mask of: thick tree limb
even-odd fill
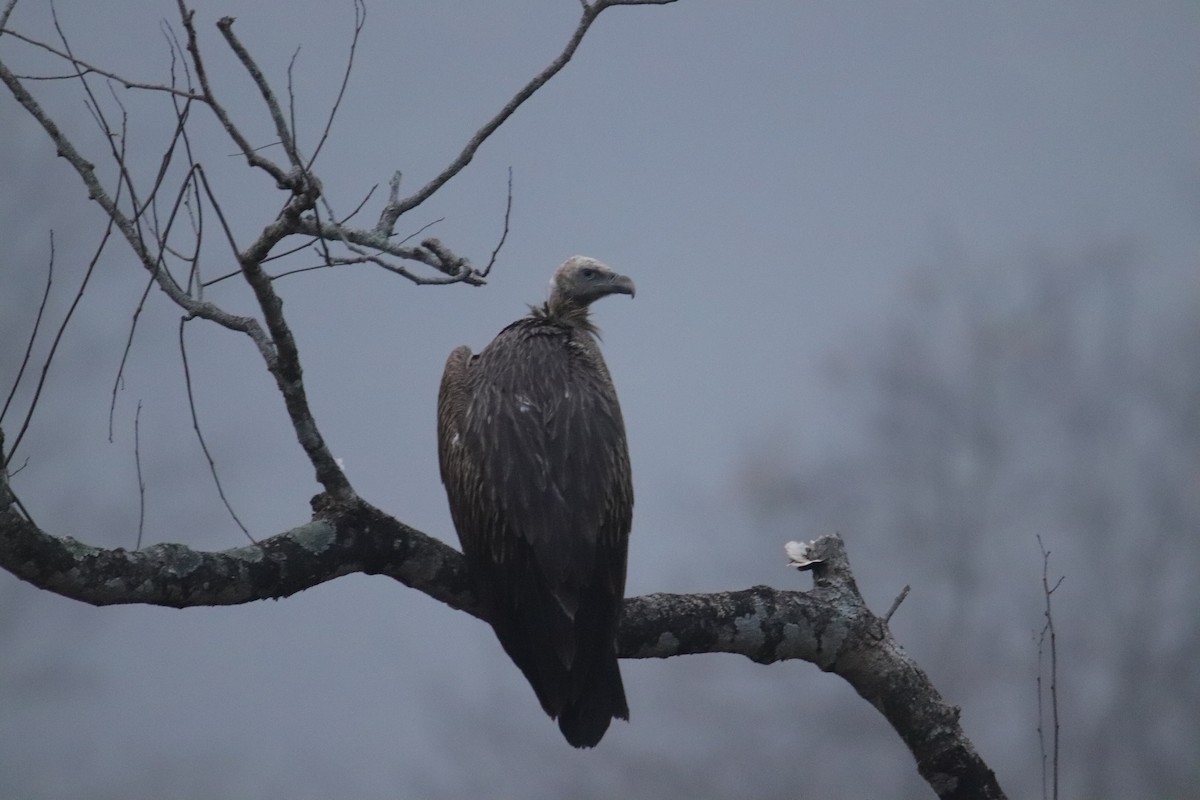
[[[68,537],[57,537],[42,531],[6,505],[0,512],[0,566],[41,589],[97,606],[139,603],[178,608],[240,604],[258,600],[283,598],[341,576],[357,572],[388,575],[458,609],[480,616],[465,576],[461,554],[441,542],[411,528],[359,500],[327,509],[310,521],[253,545],[216,552],[201,552],[180,544],[159,544],[135,551],[97,548]],[[0,496],[8,490],[0,483]]]
[[[959,727],[958,709],[945,703],[922,670],[895,641],[883,620],[869,611],[856,587],[842,541],[837,535],[816,539],[811,548],[823,562],[814,567],[814,588],[809,591],[783,591],[764,586],[717,594],[656,594],[626,599],[618,650],[623,658],[660,658],[710,652],[736,653],[762,664],[799,658],[844,678],[887,718],[914,754],[920,772],[941,798],[1003,798],[995,778]],[[229,605],[287,596],[353,572],[387,575],[458,610],[486,619],[472,592],[462,556],[456,550],[356,498],[337,500],[326,494],[314,498],[314,520],[253,545],[219,552],[200,552],[179,544],[158,544],[139,551],[107,550],[45,533],[10,508],[11,494],[0,476],[0,566],[40,588],[98,606],[137,603],[175,607]]]

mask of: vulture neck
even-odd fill
[[[532,316],[567,327],[574,328],[593,334],[598,333],[598,329],[590,320],[588,306],[567,298],[552,297],[539,308],[532,308]]]

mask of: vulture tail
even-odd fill
[[[595,671],[579,693],[565,703],[558,720],[560,729],[569,744],[577,748],[590,748],[598,744],[607,730],[613,717],[628,720],[629,714],[622,681],[615,652],[610,652],[595,664]]]

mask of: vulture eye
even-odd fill
[[[595,277],[596,273],[595,269],[589,268],[584,268],[581,272],[582,276],[587,279],[591,279]]]

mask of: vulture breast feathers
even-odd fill
[[[452,515],[477,590],[501,644],[531,684],[541,704],[574,747],[597,745],[613,718],[629,719],[615,646],[623,596],[633,496],[627,444],[618,399],[587,314],[590,303],[611,293],[634,294],[633,282],[595,260],[576,256],[555,271],[548,301],[502,331],[476,356],[465,346],[456,349],[447,360],[439,395],[439,459]]]

